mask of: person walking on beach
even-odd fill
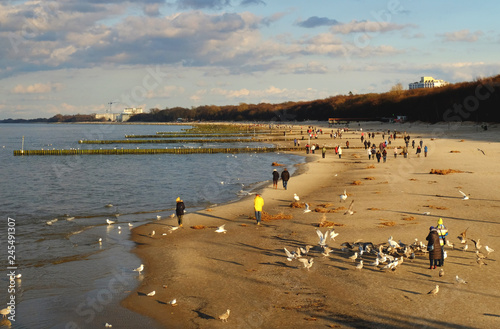
[[[429,233],[426,239],[428,241],[427,245],[427,249],[429,253],[429,257],[430,265],[429,269],[436,269],[437,266],[441,266],[442,262],[442,248],[440,244],[440,239],[437,230],[433,225],[429,229]]]
[[[326,152],[327,148],[326,150],[326,146],[323,146],[322,151],[322,158],[325,158]]]
[[[262,214],[263,207],[264,205],[264,201],[260,194],[256,194],[255,198],[254,199],[254,208],[257,225],[260,225]]]
[[[342,149],[339,145],[338,150],[338,154],[340,160],[342,156]]]
[[[276,169],[273,169],[272,175],[273,177],[273,188],[276,189],[277,189],[278,182],[280,177],[280,175],[277,171]]]
[[[424,146],[424,157],[427,157],[428,147],[426,146]]]
[[[394,158],[397,158],[398,150],[397,146],[395,147],[394,148]]]
[[[382,152],[383,161],[385,164],[387,157],[387,151],[385,147]]]
[[[439,241],[442,251],[442,255],[441,266],[445,265],[444,264],[444,246],[446,243],[446,236],[448,235],[448,231],[446,227],[444,226],[442,218],[439,218],[436,229],[439,237]]]
[[[306,154],[309,154],[309,148],[310,148],[309,144],[306,144],[305,149],[306,147]]]
[[[288,168],[284,168],[283,173],[282,171],[281,176],[283,187],[286,191],[287,189],[287,184],[290,177],[290,175],[287,169]]]
[[[185,205],[183,201],[180,197],[177,197],[176,202],[176,214],[178,222],[179,227],[181,227],[183,226],[182,222],[185,210]]]
[[[367,151],[369,161],[371,158],[372,152],[370,151],[372,151],[369,147]]]
[[[377,150],[376,154],[377,162],[380,163],[381,155],[381,154],[380,150]]]
[[[420,157],[421,152],[421,148],[422,147],[418,146],[417,147],[416,153],[417,157]]]

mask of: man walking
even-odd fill
[[[285,167],[282,173],[281,172],[281,177],[284,189],[287,190],[287,184],[290,177],[290,175],[286,168]]]

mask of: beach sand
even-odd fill
[[[259,190],[265,201],[264,211],[272,215],[290,215],[291,219],[265,221],[258,227],[253,219],[253,195],[235,202],[187,214],[184,220],[184,228],[165,235],[170,225],[176,226],[176,219],[164,219],[134,229],[132,238],[137,244],[135,251],[145,265],[145,277],[140,287],[122,302],[125,307],[155,319],[166,328],[472,328],[492,328],[500,326],[500,276],[497,258],[500,253],[500,227],[498,217],[500,198],[496,193],[500,184],[500,131],[495,125],[484,131],[472,124],[395,124],[364,123],[352,126],[342,139],[330,139],[329,132],[335,128],[322,127],[325,133],[313,142],[332,146],[350,141],[350,149],[344,149],[341,160],[330,149],[323,160],[320,152],[308,156],[308,160],[289,181],[288,190],[272,188],[272,183]],[[389,237],[409,245],[417,239],[424,242],[431,226],[436,224],[441,217],[449,231],[448,239],[455,244],[455,249],[446,248],[448,255],[443,268],[445,272],[444,277],[438,277],[438,270],[429,270],[428,255],[420,254],[413,260],[407,259],[394,271],[384,271],[369,265],[375,258],[373,254],[363,255],[364,266],[360,271],[355,268],[359,262],[348,259],[355,251],[341,251],[341,243],[360,241],[386,245]],[[369,160],[360,141],[360,128],[367,132],[407,131],[417,144],[421,139],[429,148],[428,157],[417,157],[411,146],[409,158],[393,157],[393,146],[402,147],[403,139],[398,137],[390,146],[386,163]],[[340,235],[326,243],[334,250],[329,256],[323,256],[318,246],[317,225],[322,220],[336,223],[335,230]],[[484,244],[497,250],[489,255],[482,267],[477,264],[474,243],[468,240],[469,249],[464,252],[457,236],[466,229],[468,238],[479,239],[485,255]],[[293,250],[307,245],[315,246],[306,257],[315,259],[309,271],[297,260],[287,261],[284,249]],[[294,193],[311,206],[312,212],[304,213],[304,208],[290,208]],[[455,169],[463,172],[444,175],[430,174],[431,169]],[[214,233],[215,227],[226,223],[227,234]],[[231,313],[226,324],[217,318],[228,309]],[[353,199],[354,215],[344,215],[345,210]],[[348,195],[346,202],[340,202],[339,196],[345,189]],[[437,285],[441,288],[436,296],[427,293]],[[470,200],[463,200],[459,190],[470,193]],[[467,284],[456,284],[455,275],[466,280]],[[378,133],[372,141],[381,143],[382,135]],[[144,295],[156,289],[154,298]],[[175,298],[178,304],[174,307],[168,303]],[[205,229],[192,229],[196,225],[204,225]],[[154,237],[147,236],[153,230],[157,231]]]

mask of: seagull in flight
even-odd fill
[[[113,221],[109,219],[106,219],[106,223],[109,225],[113,224],[117,221]]]
[[[344,213],[344,215],[348,215],[346,214],[350,215],[354,214],[354,211],[352,210],[353,206],[354,200],[352,200],[348,208]]]
[[[293,251],[291,252],[286,248],[284,248],[287,258],[288,261],[292,261],[292,260],[297,258],[297,254],[294,252]]]
[[[335,239],[339,234],[340,233],[336,233],[333,228],[330,232],[330,240],[331,238],[334,242],[335,240]]]
[[[320,246],[324,246],[326,245],[326,241],[329,235],[329,231],[327,231],[323,234],[319,229],[316,229],[316,232],[319,238],[320,239],[318,243]]]
[[[224,224],[220,226],[215,230],[215,232],[220,233],[225,233],[228,231],[224,228],[225,224]]]
[[[459,190],[459,191],[463,196],[462,200],[469,200],[470,194],[465,194],[463,191]]]
[[[300,202],[300,199],[298,195],[294,193],[294,200],[298,202],[299,200]]]
[[[306,209],[305,208],[304,213],[308,213],[311,212],[310,208],[308,203],[305,203]]]
[[[312,258],[309,259],[309,262],[307,259],[303,258],[299,258],[298,260],[302,263],[303,263],[305,269],[306,267],[308,270],[312,267],[314,259]]]

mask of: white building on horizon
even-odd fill
[[[437,80],[432,77],[427,76],[421,77],[421,80],[418,82],[414,82],[409,84],[409,89],[430,88],[442,87],[448,85],[449,83],[443,80]]]
[[[103,118],[107,121],[118,122],[125,122],[129,120],[132,115],[143,113],[143,109],[141,108],[126,108],[120,113],[107,113],[95,114],[95,119]]]

